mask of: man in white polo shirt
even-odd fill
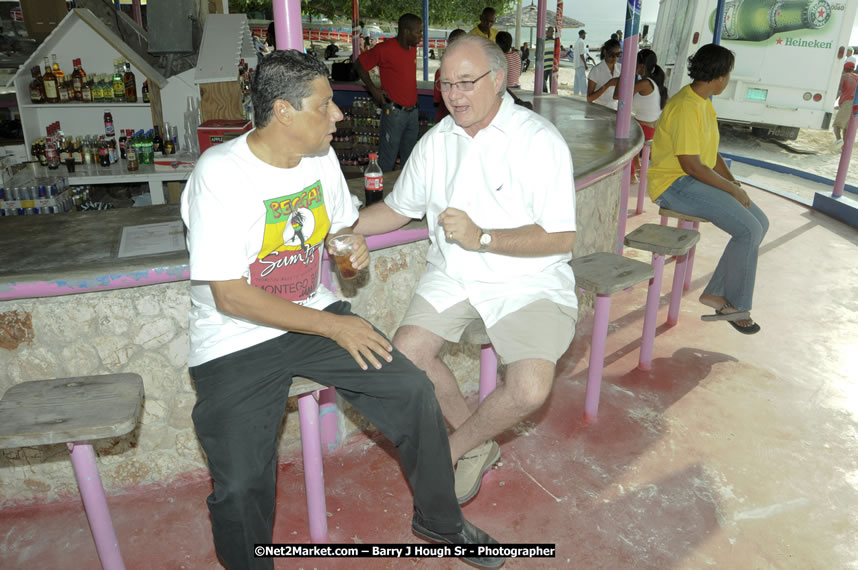
[[[450,441],[452,459],[456,463],[456,495],[462,504],[478,493],[482,475],[500,458],[500,448],[492,439],[540,408],[551,391],[557,359],[566,351],[574,334],[577,306],[574,278],[569,263],[575,234],[575,196],[572,161],[567,144],[550,121],[514,103],[504,90],[506,61],[498,46],[484,38],[468,35],[450,45],[441,63],[440,82],[442,95],[451,115],[442,120],[419,141],[389,197],[362,212],[355,230],[366,235],[390,231],[425,215],[430,239],[426,270],[393,344],[430,376],[444,415],[453,430]],[[458,342],[468,323],[482,318],[495,350],[507,366],[504,382],[473,411],[469,408],[450,369],[438,358],[445,341]]]

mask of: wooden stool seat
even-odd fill
[[[608,252],[599,252],[572,260],[571,265],[575,276],[576,286],[600,294],[612,294],[618,291],[627,289],[638,283],[652,278],[654,273],[652,265]]]
[[[699,232],[692,230],[680,228],[672,228],[650,223],[642,225],[625,237],[624,242],[627,246],[651,252],[657,254],[679,256],[686,254],[699,240]]]
[[[125,568],[98,470],[92,440],[125,435],[135,428],[142,406],[144,392],[142,378],[133,372],[24,382],[8,388],[0,401],[0,448],[9,448],[66,443],[100,562],[104,569],[117,570]]]
[[[710,221],[704,218],[681,213],[661,207],[659,210],[659,215],[665,217],[676,218],[682,220],[693,222],[700,222],[707,223]]]
[[[0,401],[0,449],[93,440],[124,435],[133,430],[136,425],[143,399],[143,385],[141,377],[136,374],[112,374],[108,375],[32,381],[20,383],[9,388]]]
[[[654,266],[612,253],[598,252],[579,258],[575,258],[571,263],[577,287],[596,293],[594,321],[593,327],[585,401],[584,418],[590,422],[597,417],[600,394],[612,294],[629,288],[654,276]]]
[[[648,223],[642,225],[625,237],[624,242],[627,246],[652,252],[652,263],[654,270],[654,276],[650,282],[648,292],[639,364],[640,369],[649,370],[651,366],[651,358],[654,341],[657,315],[665,257],[669,255],[677,256],[667,321],[669,327],[677,323],[687,264],[690,254],[700,237],[699,232],[691,229],[679,228],[671,228],[667,226]]]

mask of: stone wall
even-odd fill
[[[134,371],[143,377],[145,392],[144,410],[137,428],[128,436],[95,442],[100,472],[107,492],[140,485],[168,484],[177,477],[207,477],[203,455],[194,433],[190,417],[196,395],[187,372],[189,281],[67,296],[0,302],[0,392],[22,381]],[[370,270],[353,282],[341,283],[340,296],[352,302],[354,312],[363,315],[389,336],[395,331],[423,271],[428,241],[373,252]],[[0,451],[0,505],[79,494],[65,445],[55,445]],[[578,229],[574,252],[578,256],[597,251],[612,251],[615,243],[619,188],[619,173],[578,192]],[[466,393],[477,391],[479,374],[478,346],[449,345],[444,356]],[[281,453],[296,453],[300,446],[300,433],[296,402],[290,401],[280,443]],[[369,427],[359,414],[339,402],[344,412],[341,425],[344,436]],[[583,309],[589,305],[587,299],[581,299]]]

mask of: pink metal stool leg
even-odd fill
[[[609,294],[597,294],[595,302],[595,309],[587,383],[585,399],[585,420],[592,421],[596,419],[599,403],[605,351],[611,301]]]
[[[497,381],[497,357],[492,345],[488,344],[481,347],[480,360],[480,390],[479,401],[482,402],[489,394],[495,390]]]
[[[647,191],[647,175],[650,153],[650,145],[645,144],[643,148],[640,165],[639,183],[635,213],[638,216],[644,212],[644,201]]]
[[[663,255],[659,254],[653,254],[652,263],[654,270],[654,276],[649,282],[639,361],[638,368],[646,371],[651,369],[651,366],[656,324],[665,259]]]
[[[336,401],[336,391],[334,387],[330,387],[319,391],[319,397],[318,401],[321,432],[321,445],[323,450],[329,454],[333,452],[339,448],[341,444],[340,421],[340,413]]]
[[[673,326],[677,324],[678,320],[679,310],[682,297],[688,257],[688,253],[683,255],[676,257],[676,261],[671,292],[670,302],[667,321],[667,326]]]
[[[328,538],[324,478],[322,463],[320,426],[319,421],[319,406],[316,398],[319,392],[310,392],[299,397],[298,404],[301,430],[302,450],[305,477],[306,497],[311,539],[314,543],[326,543]]]
[[[688,254],[688,259],[685,274],[684,285],[683,289],[686,291],[690,289],[692,278],[692,273],[696,248],[696,243],[690,250]],[[700,222],[696,221],[692,225],[692,230],[699,231]]]
[[[71,458],[72,464],[99,558],[104,570],[124,570],[125,566],[119,548],[118,541],[108,508],[101,479],[97,467],[95,454],[91,444],[85,442],[67,444]]]
[[[621,185],[621,194],[619,208],[618,220],[617,255],[623,255],[625,231],[626,229],[629,192],[629,187],[631,175],[631,161],[629,161],[624,168]]]
[[[321,266],[321,281],[323,285],[333,292],[337,292],[337,287],[332,273],[331,260],[326,251],[324,251]]]

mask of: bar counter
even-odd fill
[[[179,478],[204,478],[209,475],[189,417],[196,397],[187,373],[189,288],[188,257],[185,251],[117,258],[122,227],[179,220],[179,206],[162,205],[91,212],[13,217],[0,219],[0,371],[0,392],[22,381],[121,372],[137,372],[144,378],[145,404],[140,426],[128,436],[95,443],[105,488],[112,491],[140,485],[165,484]],[[612,251],[616,243],[621,175],[624,167],[643,144],[643,134],[635,125],[630,140],[614,139],[615,112],[568,97],[519,95],[534,103],[534,110],[553,121],[569,143],[575,166],[577,231],[574,252],[578,256],[598,251]],[[390,336],[395,331],[423,271],[428,243],[424,221],[414,221],[398,233],[375,237],[371,266],[354,281],[340,284],[338,294],[352,303],[354,309]],[[55,461],[58,445],[0,452],[0,505],[77,495],[77,485],[67,461]],[[478,347],[453,345],[445,357],[466,393],[478,386]],[[338,441],[329,443],[328,452],[352,432],[366,428],[365,420],[345,405],[337,415]],[[281,452],[295,451],[301,446],[295,402],[290,402],[289,415],[281,439]],[[362,198],[361,179],[349,183],[353,193]],[[385,191],[391,191],[396,173],[386,175]]]

